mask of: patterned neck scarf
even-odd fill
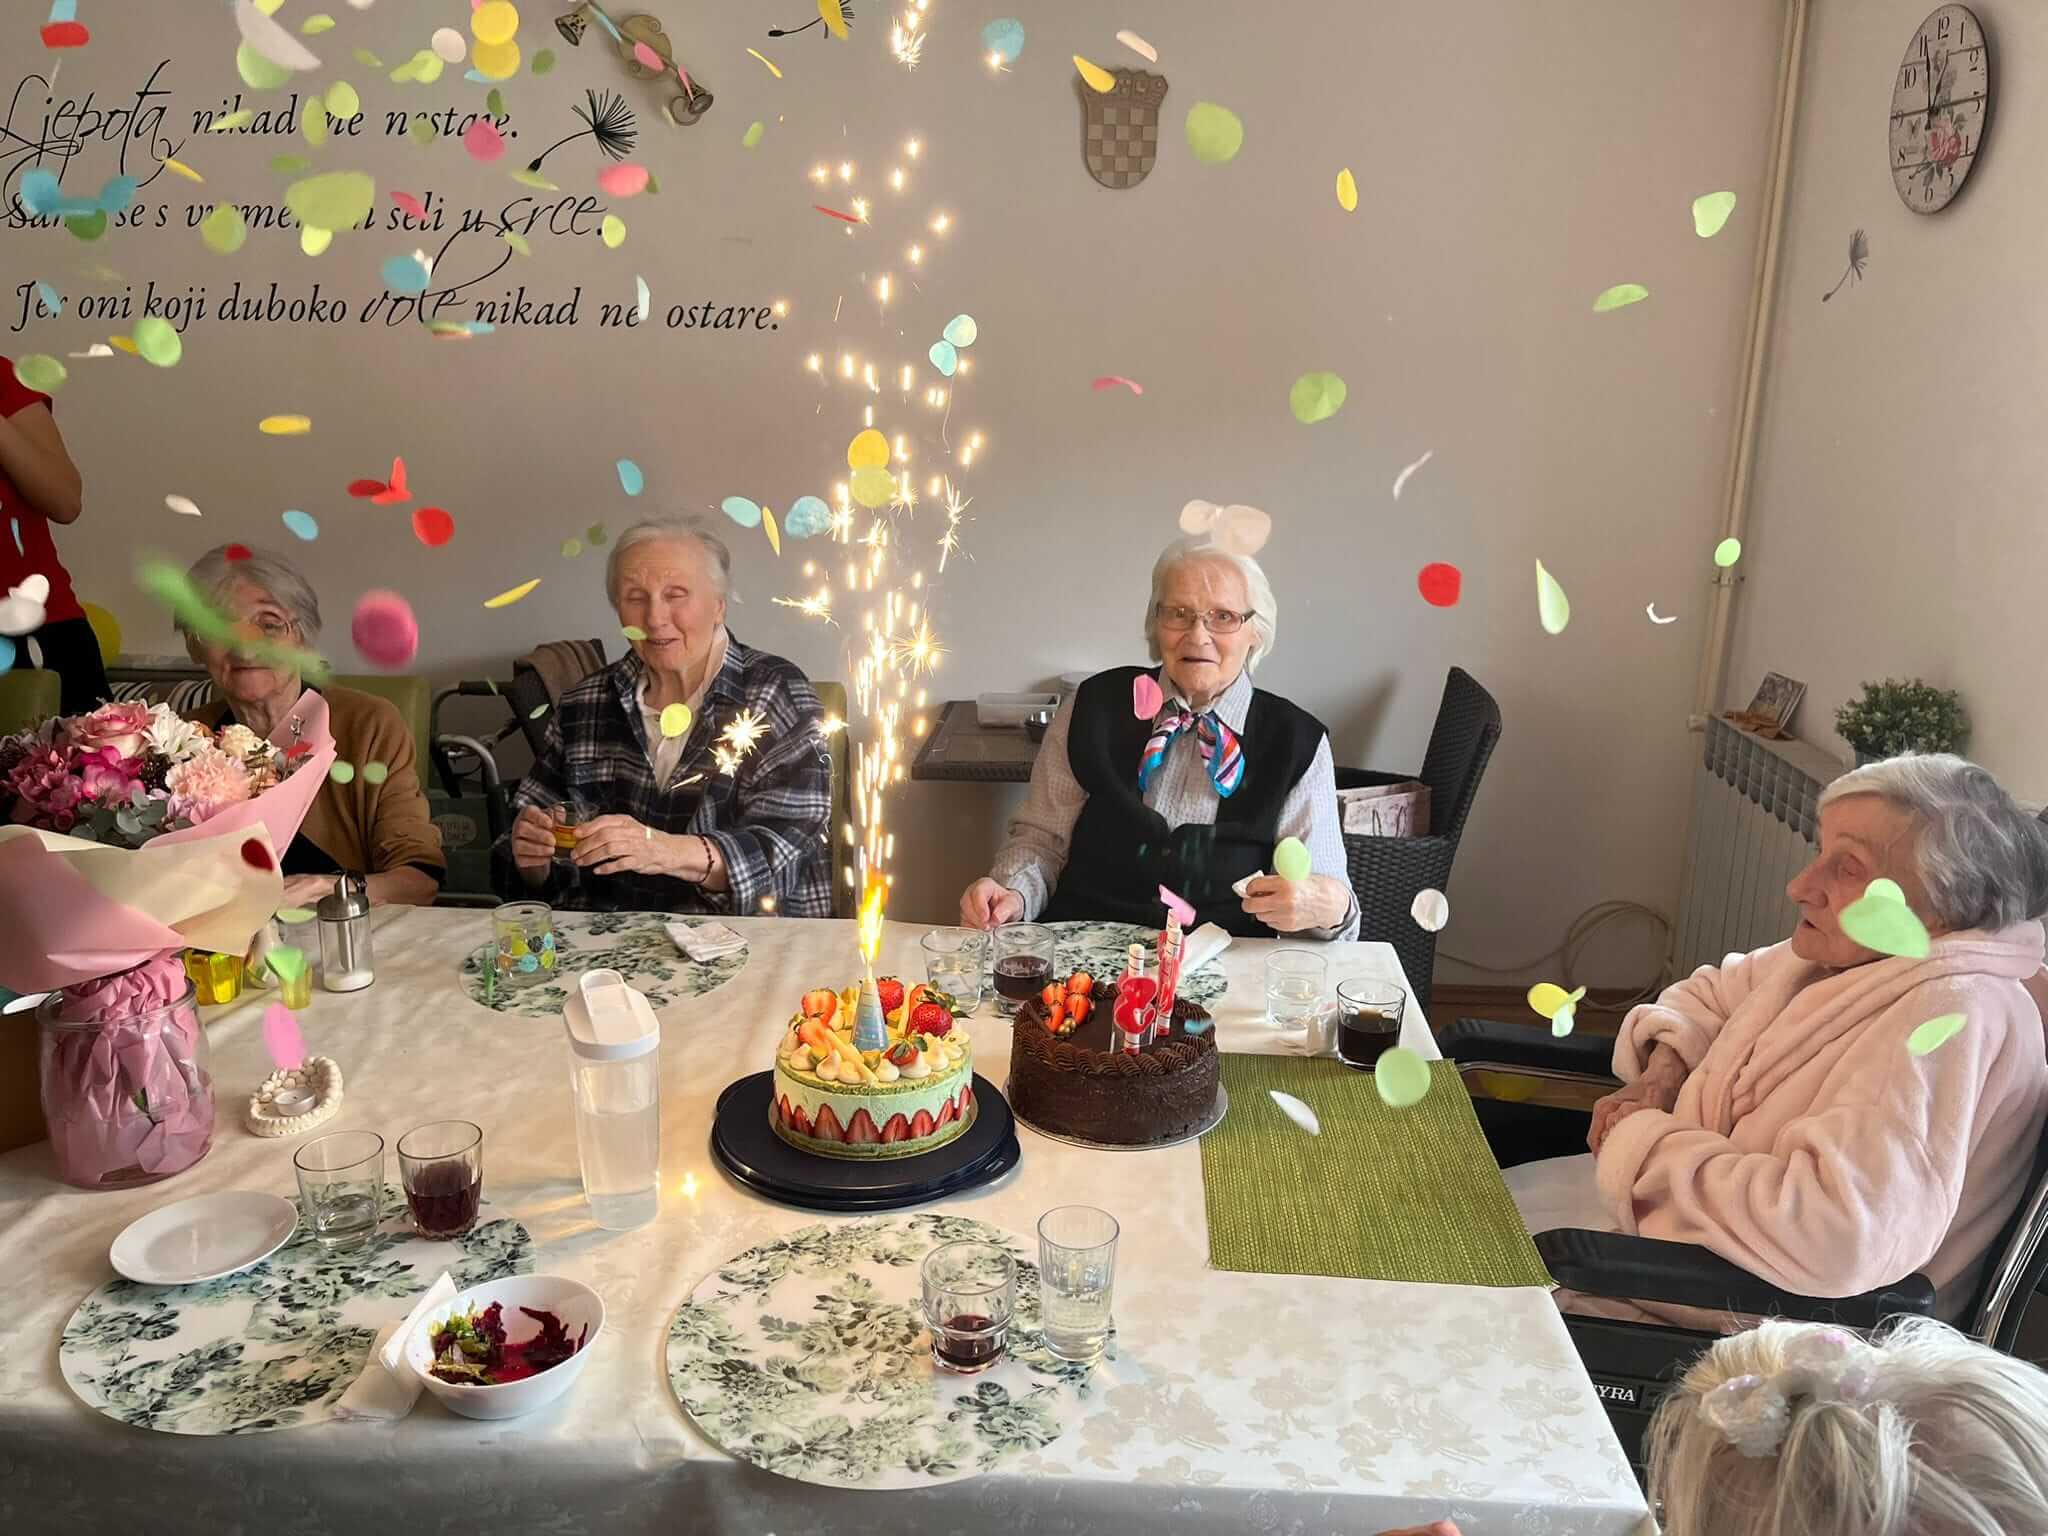
[[[1163,761],[1175,737],[1192,726],[1206,768],[1220,798],[1228,798],[1240,785],[1245,768],[1240,738],[1212,709],[1199,716],[1177,703],[1171,703],[1154,719],[1151,735],[1142,752],[1138,778],[1141,795],[1145,792],[1150,780]]]

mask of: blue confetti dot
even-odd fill
[[[721,504],[721,510],[738,525],[749,529],[759,527],[762,521],[761,509],[755,502],[743,497],[734,496],[725,498]]]
[[[102,188],[98,201],[98,208],[110,215],[118,215],[126,212],[132,204],[139,188],[139,182],[136,177],[121,175],[110,179]]]
[[[6,636],[0,636],[0,673],[4,673],[13,667],[16,655],[16,646],[14,641]]]
[[[293,509],[282,512],[282,520],[286,528],[298,538],[304,541],[313,541],[319,536],[319,524],[313,516],[301,510]]]
[[[38,294],[44,306],[58,316],[62,315],[65,302],[63,298],[49,283],[40,281],[37,284]]]
[[[958,364],[957,351],[953,343],[942,339],[934,343],[927,354],[933,365],[943,376],[952,377]]]
[[[1025,41],[1025,29],[1022,21],[1012,16],[993,19],[985,25],[981,34],[983,46],[986,52],[1000,57],[1004,63],[1014,62],[1023,49]]]
[[[637,463],[630,459],[619,459],[616,466],[618,477],[622,488],[627,496],[638,497],[644,489],[644,475]]]
[[[431,276],[422,262],[410,253],[389,258],[382,266],[382,276],[386,286],[395,292],[410,295],[425,293]]]
[[[812,495],[806,495],[798,498],[790,507],[783,521],[783,530],[788,536],[799,539],[809,538],[828,531],[832,522],[832,515],[828,506],[822,499]]]

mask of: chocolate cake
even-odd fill
[[[1207,1011],[1184,1000],[1176,1000],[1172,1031],[1134,1054],[1112,1049],[1114,986],[1098,985],[1093,989],[1094,1007],[1076,1031],[1063,1037],[1046,1030],[1047,1005],[1034,997],[1015,1016],[1007,1097],[1016,1116],[1053,1133],[1106,1144],[1141,1146],[1182,1139],[1208,1123],[1214,1113],[1219,1081],[1219,1060]]]

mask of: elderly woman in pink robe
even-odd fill
[[[1594,1156],[1546,1159],[1505,1170],[1529,1231],[1584,1226],[1701,1245],[1782,1289],[1820,1297],[1855,1295],[1923,1271],[1936,1286],[1939,1315],[1953,1320],[1970,1305],[1991,1243],[2024,1194],[2048,1109],[2043,913],[2048,910],[2048,826],[2024,812],[1985,770],[1951,755],[1906,755],[1858,769],[1833,782],[1820,797],[1820,853],[1787,887],[1802,916],[1788,941],[1699,970],[1625,1018],[1612,1067],[1625,1085],[1596,1106],[1589,1141]],[[1932,941],[1923,958],[1877,953],[1844,933],[1841,914],[1880,878],[1892,880]],[[1558,1304],[1574,1312],[1715,1326],[1687,1310],[1612,1302],[1560,1290]],[[1958,1014],[1962,1025],[1930,1051],[1922,1026]]]

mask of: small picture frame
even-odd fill
[[[1775,672],[1767,672],[1748,706],[1740,714],[1742,721],[1761,731],[1768,726],[1770,734],[1783,735],[1806,690],[1805,683]]]

